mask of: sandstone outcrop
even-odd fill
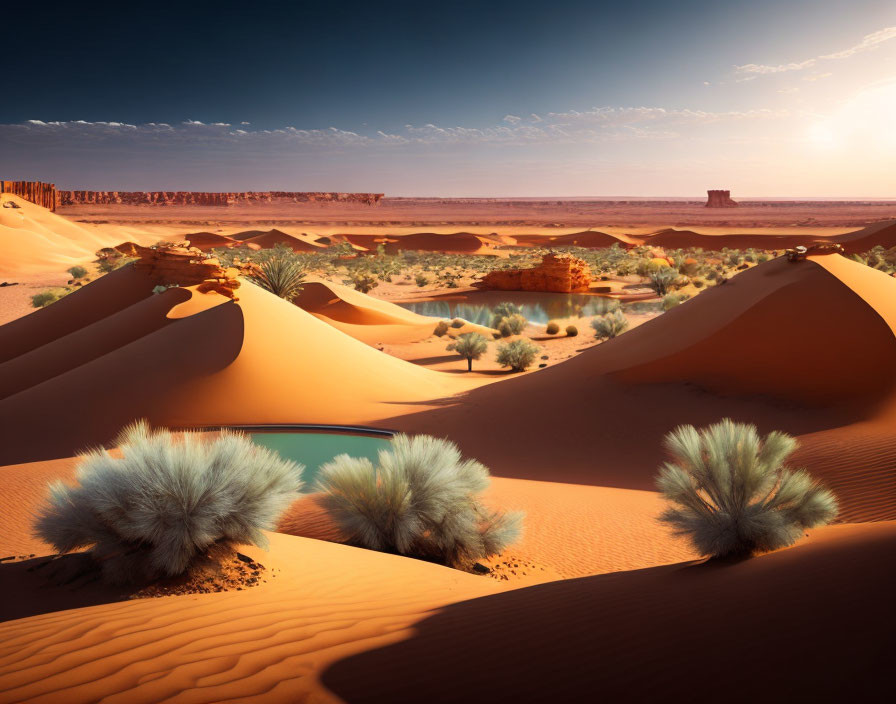
[[[737,207],[738,203],[731,199],[729,190],[707,190],[708,198],[705,207],[721,208],[726,207]]]
[[[51,211],[55,211],[56,205],[57,192],[54,184],[49,184],[41,182],[21,181],[0,181],[0,193],[10,193],[18,196],[28,201],[49,209]]]
[[[481,286],[486,289],[532,291],[571,293],[588,291],[592,281],[590,267],[583,260],[564,254],[549,253],[544,255],[542,262],[536,267],[529,269],[514,269],[493,271],[487,274],[481,282]]]
[[[57,201],[60,206],[86,204],[158,205],[165,206],[181,205],[222,206],[259,203],[290,202],[302,203],[315,202],[354,202],[370,205],[377,205],[384,194],[376,193],[295,192],[227,192],[219,193],[178,191],[174,192],[74,191],[57,191]]]
[[[234,292],[241,286],[238,277],[241,272],[233,267],[223,268],[217,259],[204,254],[198,249],[180,244],[150,247],[133,246],[138,259],[133,265],[135,269],[149,274],[157,285],[178,286],[196,286],[200,293],[216,292],[234,300],[238,300]]]

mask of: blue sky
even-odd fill
[[[384,3],[190,3],[188,7],[96,3],[58,10],[15,8],[14,31],[4,32],[6,55],[16,57],[19,68],[6,70],[0,112],[0,171],[4,177],[54,181],[62,187],[123,190],[364,190],[399,195],[488,196],[697,195],[709,187],[727,187],[742,196],[896,196],[894,121],[896,117],[896,4],[889,0],[615,2],[518,2]]]

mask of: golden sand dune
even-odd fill
[[[799,546],[733,565],[678,564],[510,589],[512,585],[414,560],[273,533],[270,552],[247,548],[244,552],[267,567],[266,583],[238,592],[116,602],[110,590],[75,591],[50,587],[22,564],[0,566],[5,593],[15,597],[16,612],[34,615],[0,624],[0,696],[6,701],[157,701],[181,695],[196,703],[231,699],[267,701],[421,701],[578,699],[583,691],[604,693],[613,698],[667,696],[709,702],[723,682],[735,692],[734,699],[798,685],[806,694],[867,698],[882,684],[892,652],[887,636],[892,590],[896,582],[890,557],[896,543],[896,524],[820,528]],[[768,650],[779,646],[787,650],[787,667],[768,663]],[[719,649],[719,628],[738,636]],[[538,677],[521,675],[521,662]],[[807,680],[804,671],[812,664],[816,676]],[[841,598],[860,590],[861,600]],[[769,603],[781,618],[769,617]]]
[[[0,421],[10,432],[10,440],[0,448],[0,464],[65,456],[90,444],[106,442],[134,418],[145,417],[157,425],[180,426],[256,423],[368,423],[444,398],[469,387],[462,380],[432,372],[374,350],[293,305],[247,282],[240,288],[238,303],[215,294],[194,294],[213,305],[190,316],[162,321],[165,306],[155,306],[123,315],[120,300],[104,309],[107,314],[120,313],[122,325],[97,327],[106,335],[78,335],[72,324],[60,330],[45,324],[55,319],[54,308],[66,304],[58,313],[89,325],[106,317],[97,313],[97,294],[90,284],[59,303],[12,324],[23,334],[18,349],[32,359],[16,360],[16,368],[30,380],[42,380],[0,401]],[[83,363],[59,374],[66,363],[39,352],[38,347],[60,340],[59,349],[67,347],[66,332],[84,346],[75,358]],[[151,295],[145,278],[141,296],[135,296],[139,274],[125,271],[104,285],[106,294],[118,283],[137,303]],[[46,409],[76,408],[89,396],[90,414],[78,414],[49,431],[44,421]],[[126,329],[129,324],[138,326],[144,335]]]
[[[0,198],[1,204],[11,203],[19,207],[0,207],[0,275],[5,276],[52,271],[62,271],[71,266],[85,264],[95,259],[95,252],[101,248],[113,246],[121,241],[121,233],[105,232],[86,228],[37,205],[11,194],[4,193]]]
[[[465,452],[482,460],[499,476],[651,490],[657,466],[663,460],[662,437],[679,424],[707,425],[725,417],[757,424],[764,433],[776,428],[800,436],[807,465],[823,464],[854,472],[863,468],[838,465],[843,455],[825,434],[837,428],[842,443],[855,423],[869,422],[875,428],[892,421],[896,373],[896,339],[890,302],[896,297],[896,280],[835,254],[791,265],[783,258],[760,265],[613,340],[539,372],[473,390],[444,407],[391,419],[390,424],[403,430],[443,434],[458,442]],[[879,519],[894,516],[896,496],[892,480],[883,471],[869,476],[862,489],[841,497],[846,514]],[[879,441],[881,467],[896,466],[896,443]]]
[[[796,547],[731,565],[678,565],[550,583],[459,602],[416,624],[411,637],[348,658],[328,668],[322,675],[322,684],[346,701],[408,702],[447,701],[579,701],[596,697],[610,701],[669,701],[714,702],[720,699],[745,703],[768,697],[771,691],[802,700],[843,701],[886,700],[889,666],[895,653],[889,631],[894,615],[891,596],[896,584],[896,568],[890,556],[896,547],[896,523],[822,528]]]
[[[635,245],[640,243],[639,239],[622,234],[609,234],[604,232],[588,230],[580,232],[569,233],[555,236],[534,234],[524,235],[515,235],[513,238],[517,244],[528,246],[574,246],[590,248],[598,248],[609,247],[615,244],[626,245]]]

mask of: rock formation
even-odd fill
[[[739,204],[731,199],[729,190],[707,190],[708,198],[705,207],[737,207]]]
[[[224,206],[242,204],[285,202],[303,203],[308,202],[354,202],[370,205],[377,205],[384,194],[378,193],[293,192],[232,192],[220,193],[198,192],[167,192],[161,191],[147,192],[79,191],[57,191],[58,205],[99,204],[155,205],[179,205]]]
[[[566,254],[549,253],[544,255],[542,262],[537,267],[530,269],[514,269],[493,271],[487,274],[482,281],[482,287],[487,289],[533,291],[570,293],[588,291],[592,280],[589,266],[582,260]]]
[[[138,259],[133,265],[135,269],[149,274],[157,285],[178,286],[196,286],[200,293],[216,292],[237,301],[234,291],[240,287],[239,270],[233,267],[223,268],[217,259],[207,256],[197,249],[189,247],[185,244],[180,244],[150,247],[132,246]]]
[[[55,211],[56,205],[57,192],[54,184],[49,184],[41,182],[21,181],[0,181],[0,193],[10,193],[18,196],[28,201],[49,209],[51,211]]]

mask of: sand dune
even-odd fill
[[[467,382],[433,372],[383,354],[342,333],[295,306],[247,282],[239,290],[239,302],[230,301],[216,294],[204,294],[202,300],[217,303],[212,307],[172,321],[121,346],[115,346],[133,336],[105,325],[106,337],[92,336],[88,362],[0,400],[0,421],[10,432],[11,440],[0,449],[0,464],[65,456],[88,445],[109,440],[125,424],[140,416],[160,425],[179,426],[277,422],[368,423],[425,402],[434,402],[469,387]],[[99,320],[91,284],[55,305],[12,324],[33,332],[24,352],[63,336],[42,324],[64,302],[73,319],[82,319],[85,325]],[[44,421],[46,409],[75,408],[89,392],[91,413],[72,417],[48,435]],[[33,379],[39,376],[26,359],[15,364]],[[117,280],[133,285],[126,268]],[[35,366],[46,363],[45,355],[33,355]]]
[[[394,253],[400,250],[412,250],[435,251],[455,253],[483,253],[489,251],[485,248],[483,240],[471,233],[465,232],[458,232],[447,234],[440,234],[432,232],[418,232],[394,236],[388,236],[345,234],[340,236],[355,246],[362,247],[368,251],[376,251],[378,245],[383,244],[387,253]]]
[[[227,236],[209,232],[198,232],[194,233],[189,233],[183,236],[183,239],[189,242],[191,246],[195,247],[200,250],[205,251],[218,247],[228,247],[238,243],[237,241],[232,238]]]
[[[609,247],[615,244],[626,245],[633,245],[641,243],[639,239],[621,234],[608,234],[604,232],[588,230],[589,231],[576,232],[553,236],[549,235],[515,235],[514,239],[517,244],[528,246],[574,246],[592,248],[598,248]]]
[[[0,259],[0,275],[5,276],[40,272],[63,271],[71,266],[84,264],[94,260],[96,251],[104,247],[110,247],[121,242],[121,234],[86,228],[37,205],[11,194],[4,193],[0,198],[1,203],[11,202],[19,207],[0,207],[0,249],[3,255]]]
[[[316,252],[321,251],[326,247],[315,242],[310,238],[291,235],[276,229],[253,235],[249,237],[241,236],[249,233],[240,233],[240,235],[234,235],[234,239],[239,240],[248,245],[255,245],[262,249],[271,248],[278,245],[284,245],[296,252]]]
[[[891,220],[872,225],[859,230],[832,237],[831,241],[841,244],[847,253],[861,253],[869,250],[876,246],[881,246],[888,248],[896,247],[896,221]]]
[[[752,702],[774,695],[796,700],[847,701],[883,701],[890,686],[889,667],[895,652],[889,629],[895,615],[891,597],[896,581],[896,570],[890,556],[896,547],[896,524],[844,526],[816,531],[816,536],[796,547],[736,564],[692,566],[676,565],[534,586],[454,604],[415,625],[412,637],[346,659],[323,672],[322,683],[346,701],[416,702],[425,701],[461,701],[474,696],[477,701],[576,701],[595,697],[612,701],[719,701]]]
[[[611,341],[585,351],[570,360],[532,374],[475,389],[445,407],[390,419],[389,424],[399,429],[448,435],[467,453],[484,461],[498,476],[652,490],[657,467],[664,458],[662,437],[680,423],[706,425],[725,417],[757,424],[764,433],[777,428],[801,437],[812,464],[837,463],[842,455],[825,434],[837,430],[843,443],[853,424],[881,419],[887,404],[893,404],[896,375],[896,342],[886,306],[896,288],[896,280],[835,255],[792,265],[782,258],[754,268]],[[896,510],[896,492],[885,471],[868,476],[862,490],[842,496],[845,514],[883,519]],[[896,447],[883,444],[882,466],[896,466]]]

